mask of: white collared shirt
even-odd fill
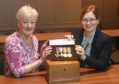
[[[91,46],[95,33],[96,30],[92,32],[90,38],[91,39],[87,41],[87,40],[84,34],[86,33],[84,31],[83,38],[81,45],[84,49],[85,51],[85,55],[90,56],[91,48]]]

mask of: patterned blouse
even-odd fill
[[[16,32],[14,33],[7,38],[5,44],[5,65],[4,69],[5,75],[10,75],[12,74],[16,76],[17,77],[23,76],[25,74],[24,71],[25,73],[25,68],[22,67],[28,64],[32,63],[38,59],[38,52],[37,54],[38,50],[38,42],[37,38],[33,35],[31,35],[32,41],[33,46],[32,49],[29,49],[24,43],[18,32]],[[32,70],[33,73],[35,71],[39,69],[34,69],[36,70]]]

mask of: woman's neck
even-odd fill
[[[30,35],[26,35],[21,32],[19,32],[19,33],[23,40],[30,40],[31,39]]]
[[[91,31],[85,31],[84,34],[87,40],[90,40],[92,37],[93,32],[95,32],[95,30]]]
[[[22,34],[23,33],[19,32],[20,36],[22,39],[25,45],[30,49],[32,49],[32,45],[33,47],[32,42],[31,36]]]
[[[90,38],[91,34],[91,32],[85,31],[84,34],[86,38]]]

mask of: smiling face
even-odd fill
[[[98,10],[95,5],[88,5],[84,7],[80,12],[80,22],[82,27],[84,28],[85,32],[89,32],[94,31],[97,27],[97,26],[99,23],[99,17],[100,19]]]
[[[16,16],[19,29],[19,32],[26,36],[27,36],[31,35],[34,31],[36,23],[38,17],[38,13],[35,9],[30,6],[24,6],[20,8],[17,13]]]
[[[96,17],[92,11],[85,13],[81,21],[81,24],[85,31],[90,32],[95,30],[96,29],[99,22],[99,21]]]
[[[24,17],[23,19],[18,21],[19,30],[22,34],[27,35],[31,35],[34,31],[37,19],[33,17]]]

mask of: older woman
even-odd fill
[[[112,47],[111,38],[107,35],[101,32],[98,28],[98,26],[100,19],[98,12],[98,11],[95,5],[88,5],[82,9],[80,13],[80,21],[82,28],[77,29],[79,30],[74,30],[72,33],[72,35],[67,35],[67,36],[70,40],[73,37],[75,39],[76,47],[75,45],[76,52],[79,58],[80,63],[82,67],[86,67],[95,68],[97,70],[103,70],[108,67],[111,63],[111,53]]]
[[[51,47],[46,45],[48,43],[46,43],[42,46],[41,51],[42,52],[38,53],[38,41],[36,37],[32,34],[34,31],[36,23],[38,17],[38,13],[35,9],[30,6],[24,6],[22,7],[18,10],[18,11],[16,15],[18,27],[18,31],[13,33],[14,34],[12,34],[6,39],[5,46],[5,65],[4,72],[5,70],[5,75],[9,75],[13,74],[16,77],[20,77],[27,73],[37,71],[39,66],[40,66],[49,54],[51,53],[52,49]]]

